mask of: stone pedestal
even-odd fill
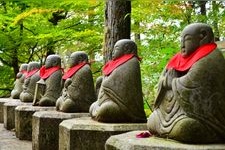
[[[21,140],[32,140],[32,116],[35,112],[40,111],[54,111],[55,109],[55,107],[49,107],[31,106],[17,106],[15,109],[15,121],[16,137],[20,139]]]
[[[32,125],[32,149],[35,150],[58,150],[58,148],[59,142],[58,144],[59,138],[59,125],[63,120],[80,117],[89,116],[89,113],[66,113],[54,111],[39,111],[41,112],[36,112],[33,114]]]
[[[19,100],[16,100],[12,101],[4,103],[3,107],[4,119],[4,127],[8,130],[10,130],[15,128],[15,108],[18,106],[23,105],[27,105],[31,106],[33,104],[31,103],[24,103]]]
[[[105,148],[107,150],[153,150],[216,150],[224,150],[225,148],[225,144],[211,144],[205,145],[201,144],[201,145],[188,144],[184,144],[173,140],[160,138],[155,137],[143,138],[136,138],[136,135],[144,131],[131,131],[133,132],[129,132],[122,134],[112,136],[106,141]]]
[[[8,98],[0,98],[0,123],[3,123],[4,121],[4,114],[3,107],[4,103],[15,100],[16,99]]]
[[[109,123],[101,123],[93,120],[89,117],[84,117],[82,118],[78,118],[66,120],[61,123],[59,127],[59,149],[62,150],[75,150],[73,149],[82,150],[104,150],[104,146],[107,139],[112,135],[119,134],[130,131],[137,130],[144,130],[148,129],[146,123],[119,123],[115,124]]]

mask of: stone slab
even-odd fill
[[[32,150],[32,142],[30,141],[19,140],[17,137],[16,139],[15,132],[8,130],[5,129],[3,124],[1,122],[0,124],[0,150]]]
[[[66,120],[61,123],[59,127],[59,149],[62,150],[72,150],[76,149],[83,150],[104,150],[104,146],[107,139],[112,135],[119,134],[130,131],[137,130],[144,130],[148,129],[146,123],[101,123],[93,120],[89,117],[81,117],[83,118],[78,118]]]
[[[35,112],[42,111],[54,111],[55,109],[55,107],[49,107],[31,106],[17,106],[15,109],[15,121],[16,137],[20,139],[21,140],[32,140],[32,116]]]
[[[21,102],[21,101],[17,99],[18,100],[11,101],[4,103],[3,107],[4,119],[4,127],[8,130],[14,129],[15,127],[15,109],[17,106],[24,105],[30,105],[31,107],[32,103],[27,103]]]
[[[0,98],[0,123],[3,123],[4,121],[4,114],[3,107],[4,103],[15,100],[16,99],[8,98]],[[18,99],[17,98],[17,100],[18,100]]]
[[[58,150],[58,148],[59,142],[58,144],[59,138],[59,125],[63,120],[80,117],[89,116],[89,113],[66,113],[54,111],[39,111],[41,112],[36,112],[33,114],[32,125],[32,150]]]
[[[225,144],[209,144],[204,145],[184,144],[173,140],[160,138],[155,137],[141,138],[136,138],[136,135],[144,131],[131,131],[133,132],[129,132],[117,135],[111,136],[106,142],[105,149],[108,150],[224,150],[225,148]]]

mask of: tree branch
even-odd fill
[[[34,35],[38,35],[34,33],[34,32],[23,25],[23,28],[30,32]]]

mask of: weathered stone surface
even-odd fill
[[[146,123],[101,123],[93,120],[89,117],[81,117],[83,118],[78,118],[66,120],[62,122],[59,126],[59,149],[62,150],[72,150],[76,149],[83,150],[104,150],[104,146],[107,139],[112,135],[119,134],[130,131],[137,130],[144,130],[148,129]]]
[[[14,83],[14,87],[12,91],[11,92],[11,98],[15,99],[19,99],[20,95],[23,90],[23,87],[24,81],[26,77],[27,73],[28,64],[25,64],[25,63],[21,65],[19,71],[16,76],[16,79]]]
[[[89,116],[89,114],[87,113],[66,113],[54,111],[39,111],[41,112],[36,112],[33,114],[32,125],[32,149],[35,150],[58,150],[59,132],[59,125],[63,120],[80,117]]]
[[[14,100],[16,99],[6,98],[0,98],[0,123],[3,123],[4,121],[4,114],[3,107],[4,103]]]
[[[181,49],[175,56],[170,59],[160,77],[154,105],[154,109],[148,119],[148,130],[156,135],[160,137],[173,139],[182,142],[196,144],[223,143],[225,144],[225,91],[224,93],[225,85],[225,60],[222,54],[214,42],[214,34],[212,28],[208,25],[204,23],[194,23],[185,27],[181,34],[181,41],[180,45]]]
[[[76,51],[71,54],[69,58],[68,63],[69,68],[68,69],[64,74],[62,78],[64,83],[64,85],[61,96],[57,99],[56,106],[56,110],[62,111],[63,112],[76,113],[85,112],[89,112],[89,108],[91,104],[95,101],[96,101],[96,97],[94,87],[94,83],[90,65],[89,66],[88,59],[88,55],[83,51]]]
[[[49,107],[31,106],[17,106],[15,109],[15,121],[16,137],[20,139],[21,140],[32,140],[32,116],[35,112],[40,111],[51,111],[55,110],[55,107]]]
[[[24,105],[30,105],[31,107],[32,103],[24,103],[19,100],[15,100],[13,101],[12,101],[4,103],[3,107],[4,119],[4,127],[9,130],[13,129],[14,127],[15,129],[15,109],[17,106]]]
[[[136,43],[129,39],[121,39],[116,42],[113,49],[112,56],[113,59],[109,61],[104,65],[102,70],[103,74],[103,77],[99,91],[97,101],[92,104],[89,109],[90,114],[93,119],[100,122],[111,123],[144,123],[147,121],[144,109],[142,90],[141,80],[141,76],[139,60],[137,54],[137,47]]]
[[[45,65],[41,67],[40,71],[40,75],[41,79],[37,82],[36,81],[36,86],[35,90],[36,90],[35,94],[41,94],[42,96],[40,98],[36,97],[34,99],[33,105],[46,106],[55,106],[56,101],[59,97],[62,89],[61,82],[63,72],[61,68],[61,59],[59,55],[53,54],[51,55],[50,55],[46,58]]]
[[[20,140],[15,136],[15,132],[14,132],[7,130],[4,128],[2,122],[0,125],[0,150],[31,150],[32,148],[32,143],[29,141],[24,141]]]
[[[133,132],[128,132],[123,134],[111,136],[106,142],[105,149],[108,150],[224,150],[225,148],[225,144],[207,144],[203,145],[185,144],[181,143],[173,140],[154,137],[146,138],[136,138],[136,135],[144,131],[131,131]]]

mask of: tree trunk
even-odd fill
[[[17,49],[14,49],[13,51],[12,64],[13,69],[14,73],[14,77],[16,78],[16,76],[19,71],[18,58],[18,54]]]
[[[217,1],[212,1],[213,16],[214,20],[213,18],[213,23],[214,31],[215,41],[219,41],[220,37],[220,35],[218,25],[218,20],[219,20],[218,16],[219,10],[219,5],[215,2]]]
[[[106,2],[105,11],[105,34],[103,50],[104,58],[105,63],[112,58],[112,53],[113,47],[116,42],[117,41],[121,39],[130,39],[130,31],[131,21],[130,17],[131,9],[131,1],[123,0],[109,0]]]
[[[207,22],[206,11],[206,5],[207,1],[199,1],[200,12],[203,17],[201,18],[200,22],[205,22],[206,23]]]
[[[134,38],[135,38],[135,42],[138,43],[140,43],[140,38],[141,40],[140,33],[135,33]],[[134,23],[135,27],[139,29],[140,27],[140,22],[135,21],[137,22]]]

